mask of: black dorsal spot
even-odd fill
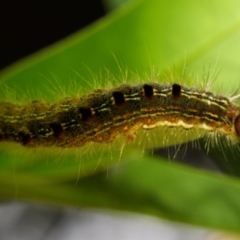
[[[1,131],[0,133],[0,140],[1,142],[4,138],[4,135]]]
[[[22,130],[24,131],[19,131],[18,135],[19,135],[20,138],[23,145],[26,145],[31,142],[31,136],[29,132]]]
[[[51,128],[53,132],[55,137],[59,137],[61,133],[62,135],[63,131],[63,128],[60,122],[54,121],[56,122],[52,122],[50,125]]]
[[[86,122],[90,122],[92,120],[93,116],[91,109],[92,108],[86,107],[80,107],[79,110],[80,116],[82,121]]]
[[[234,125],[237,136],[240,137],[240,114],[236,117]]]
[[[172,93],[173,97],[179,97],[181,94],[181,86],[178,84],[173,84],[172,87]]]
[[[145,84],[143,85],[144,93],[146,98],[151,99],[152,98],[154,94],[153,91],[153,87],[151,85]]]
[[[116,91],[112,93],[114,100],[114,102],[116,106],[121,108],[122,107],[124,106],[125,102],[124,94],[121,92]]]

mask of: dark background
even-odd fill
[[[0,69],[1,69],[14,62],[36,51],[61,39],[93,22],[105,14],[105,10],[101,0],[57,1],[59,2],[51,1],[43,1],[15,0],[11,1],[7,0],[0,0],[0,44],[1,48],[0,61]]]

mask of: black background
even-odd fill
[[[59,2],[51,1],[46,2],[44,1],[38,1],[16,0],[12,1],[6,0],[0,0],[0,44],[1,48],[0,61],[0,70],[13,62],[38,50],[78,30],[91,23],[105,14],[104,7],[101,0],[57,1]]]

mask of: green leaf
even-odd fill
[[[191,1],[183,0],[177,1],[141,0],[125,6],[88,27],[49,47],[5,69],[0,75],[0,81],[5,85],[0,90],[2,96],[7,88],[16,89],[16,98],[20,99],[30,89],[34,97],[40,92],[44,92],[53,86],[57,89],[68,87],[73,79],[85,90],[79,89],[78,95],[94,87],[94,75],[100,74],[106,67],[116,78],[123,79],[125,67],[136,72],[143,78],[150,74],[153,66],[161,71],[159,76],[163,76],[168,68],[174,69],[176,75],[180,75],[184,65],[201,80],[204,65],[207,69],[210,62],[214,73],[216,61],[216,69],[222,69],[214,90],[219,84],[224,91],[239,84],[239,37],[240,31],[239,1],[220,2],[215,0],[205,1]],[[17,199],[78,206],[99,207],[140,212],[178,221],[219,229],[240,232],[239,222],[240,210],[240,182],[238,178],[223,176],[198,170],[159,160],[154,160],[150,157],[142,154],[142,148],[135,145],[127,146],[122,156],[118,144],[113,145],[111,149],[95,146],[88,155],[88,148],[62,151],[55,149],[30,149],[10,144],[1,144],[0,155],[0,198]],[[190,77],[186,80],[195,88],[196,78]],[[154,144],[163,145],[157,134]],[[107,85],[109,78],[101,78],[102,85]],[[49,91],[46,98],[54,100]],[[183,137],[175,141],[184,142]],[[236,155],[235,162],[240,158]],[[231,166],[232,161],[226,162]],[[120,138],[117,143],[122,143]]]
[[[132,1],[134,0],[104,0],[102,1],[104,5],[105,5],[107,9],[111,10],[116,9],[122,6],[122,5]]]

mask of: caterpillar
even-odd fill
[[[63,148],[81,147],[91,142],[98,143],[110,143],[119,135],[125,135],[128,141],[133,142],[139,129],[151,130],[160,126],[165,126],[171,128],[179,128],[187,130],[195,128],[205,130],[210,133],[214,132],[223,134],[236,142],[240,136],[240,107],[234,103],[240,96],[227,97],[215,94],[206,90],[187,87],[181,84],[176,83],[168,84],[163,84],[156,82],[148,82],[144,83],[131,85],[126,83],[114,88],[106,89],[98,89],[91,92],[80,97],[68,97],[55,103],[51,104],[43,100],[33,101],[29,104],[21,105],[3,101],[0,104],[0,140],[3,142],[18,142],[25,146],[38,147],[48,147],[55,146]]]

